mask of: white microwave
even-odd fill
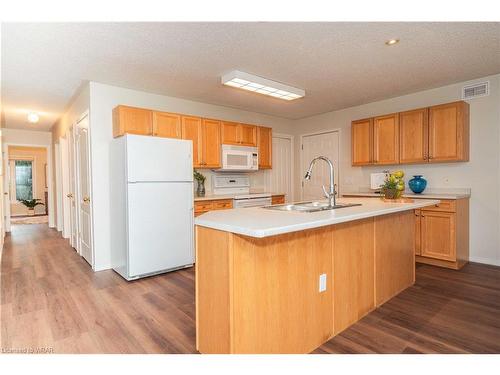
[[[238,146],[226,145],[222,144],[222,155],[221,159],[222,163],[222,168],[218,169],[221,171],[254,171],[258,170],[258,149],[255,147]]]

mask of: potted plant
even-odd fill
[[[403,171],[399,170],[391,173],[386,177],[385,182],[381,187],[381,192],[385,199],[396,199],[400,198],[405,188],[405,184],[403,179],[404,175]]]
[[[197,189],[196,194],[201,197],[205,195],[205,188],[204,183],[206,179],[206,177],[202,174],[195,170],[194,169],[193,176],[194,174],[194,178],[197,182]]]
[[[25,206],[28,208],[28,215],[34,215],[34,211],[35,207],[40,205],[44,205],[45,204],[41,202],[41,199],[32,199],[28,200],[22,199],[19,201]]]

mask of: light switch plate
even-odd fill
[[[327,287],[327,275],[325,274],[321,274],[319,277],[319,292],[323,292],[326,291]]]

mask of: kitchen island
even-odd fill
[[[344,202],[362,204],[358,206],[309,213],[276,211],[263,208],[248,208],[209,212],[196,218],[196,323],[197,349],[202,353],[308,353],[414,283],[415,273],[414,233],[415,229],[413,210],[437,204],[437,200],[417,200],[407,203],[390,203],[368,198],[350,198]]]

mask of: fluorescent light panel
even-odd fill
[[[233,87],[249,91],[258,93],[285,100],[294,100],[305,96],[305,91],[301,89],[290,86],[277,82],[247,73],[239,71],[233,71],[221,77],[222,84]]]

